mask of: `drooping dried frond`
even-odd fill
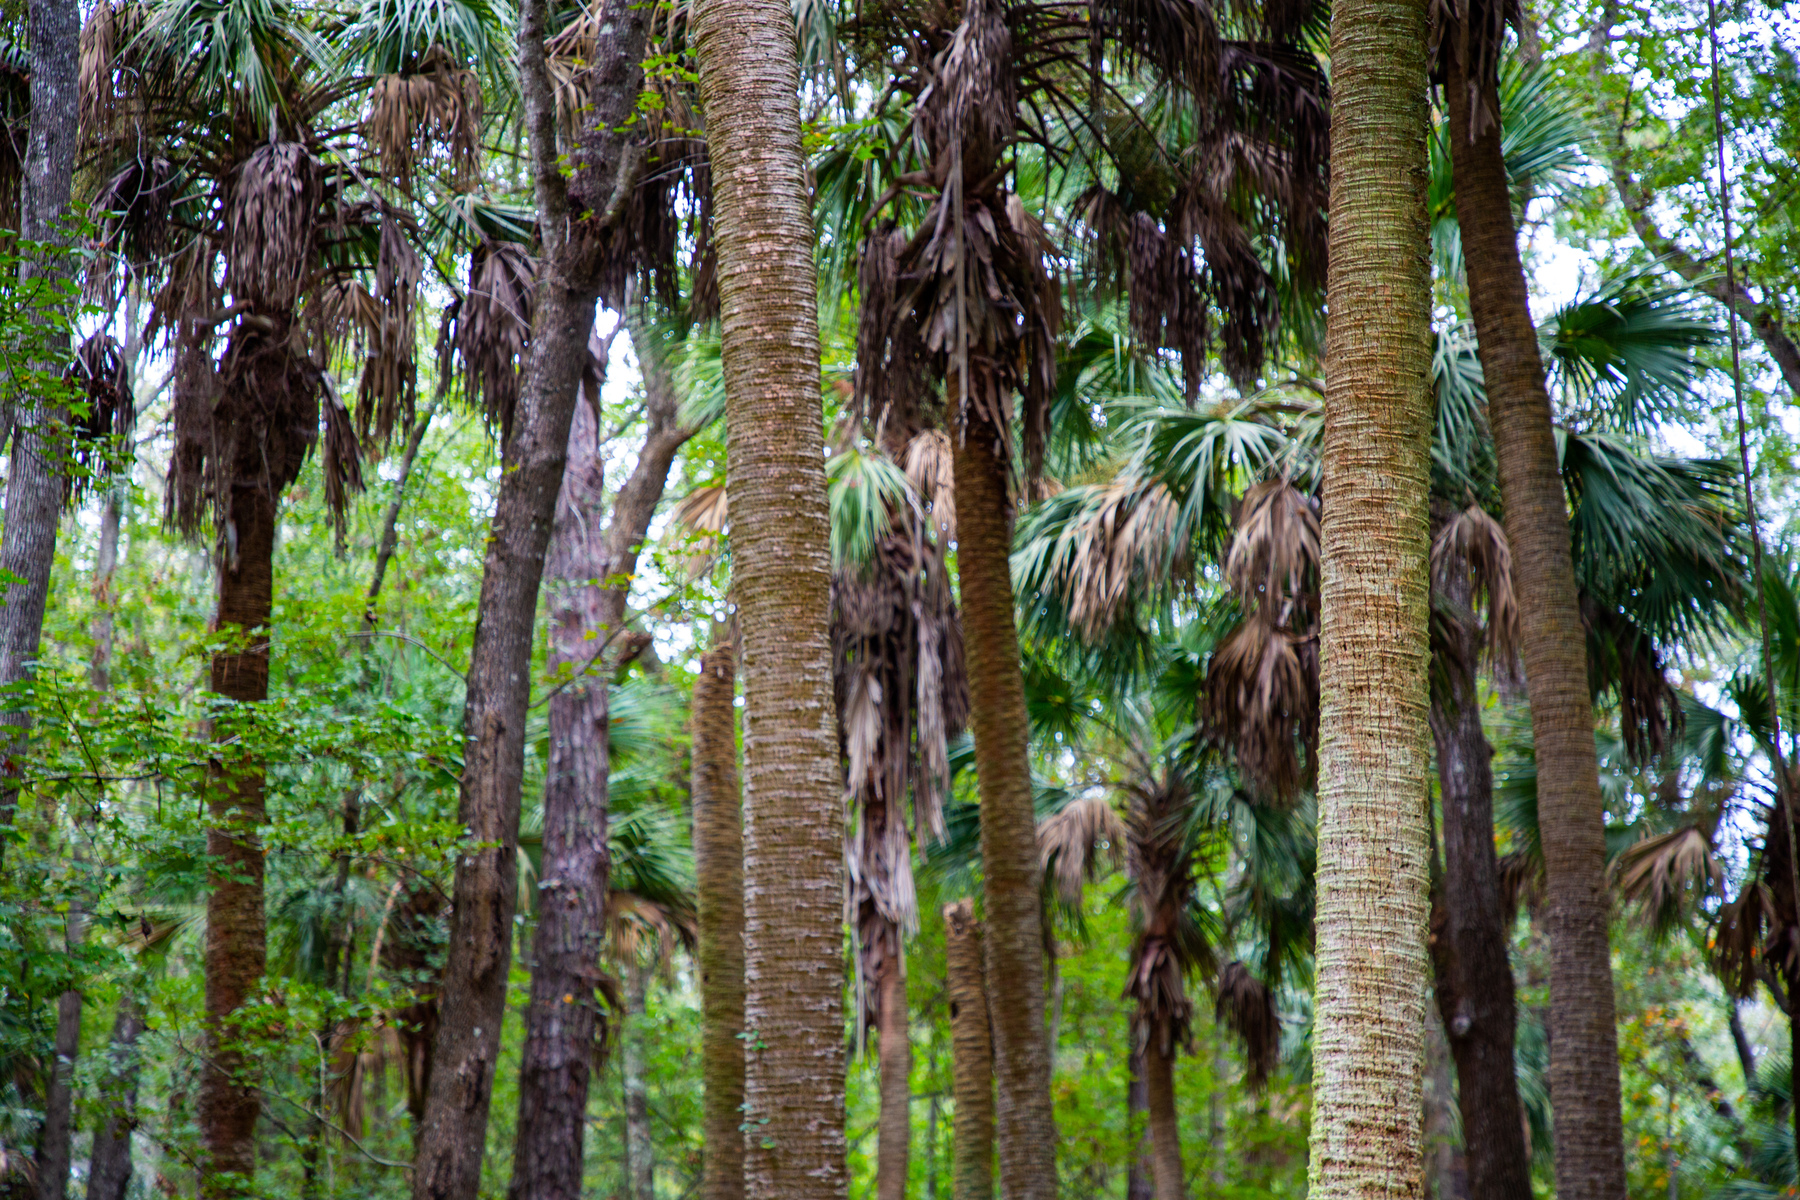
[[[433,46],[410,71],[379,76],[371,87],[362,129],[378,156],[383,175],[409,188],[419,166],[435,145],[443,148],[448,158],[454,186],[464,187],[478,174],[483,100],[479,76],[457,63],[442,46]]]
[[[1305,784],[1314,766],[1319,706],[1316,632],[1299,633],[1271,624],[1255,613],[1246,616],[1218,646],[1208,663],[1201,721],[1209,736],[1233,748],[1240,768],[1259,788],[1279,800],[1286,800]]]
[[[1499,857],[1497,867],[1502,901],[1510,923],[1521,908],[1534,909],[1542,902],[1545,884],[1543,863],[1540,856],[1525,850],[1515,850]]]
[[[728,496],[725,484],[698,486],[676,503],[671,513],[674,531],[680,531],[693,539],[694,545],[686,560],[687,579],[691,582],[708,573],[716,563],[728,521]]]
[[[1185,536],[1182,509],[1163,484],[1123,476],[1094,490],[1078,516],[1057,538],[1052,572],[1068,610],[1068,620],[1089,642],[1098,642],[1134,599],[1187,573],[1191,538]]]
[[[378,316],[365,343],[365,360],[359,387],[357,433],[371,450],[385,447],[395,427],[409,428],[413,420],[417,389],[416,342],[416,300],[423,264],[396,212],[383,208],[374,295],[379,302]]]
[[[73,493],[109,474],[130,452],[129,440],[134,424],[134,399],[130,385],[129,368],[121,344],[104,332],[97,332],[84,339],[78,348],[70,371],[83,405],[73,421],[74,455],[79,469],[69,474]]]
[[[907,444],[904,467],[908,479],[917,495],[925,501],[940,543],[954,542],[956,538],[956,515],[952,447],[949,434],[936,428],[923,430]]]
[[[170,216],[178,186],[175,168],[168,158],[154,154],[128,159],[102,186],[90,207],[91,217],[100,234],[95,266],[90,267],[89,296],[105,303],[113,299],[114,260],[122,260],[139,279],[160,274],[160,261],[170,252],[171,232]]]
[[[182,321],[176,333],[171,412],[173,446],[170,454],[164,521],[179,534],[189,537],[197,535],[207,514],[209,495],[208,464],[216,449],[214,403],[218,393],[218,378],[205,336],[192,321]]]
[[[1052,883],[1059,899],[1070,906],[1079,903],[1084,886],[1095,878],[1103,864],[1118,861],[1127,842],[1127,827],[1103,792],[1089,792],[1079,795],[1036,825],[1040,862],[1046,881]]]
[[[853,386],[857,411],[865,423],[884,431],[888,428],[911,432],[927,424],[922,415],[934,398],[935,391],[928,357],[906,300],[907,290],[901,275],[900,258],[910,239],[890,222],[883,222],[865,238],[858,267],[858,291],[864,306],[857,334],[857,364]]]
[[[1283,625],[1308,624],[1316,605],[1316,577],[1320,555],[1320,529],[1316,502],[1282,476],[1254,485],[1243,497],[1225,567],[1227,580],[1245,606],[1252,606],[1269,620]]]
[[[1746,998],[1754,993],[1758,980],[1757,963],[1764,950],[1765,930],[1773,930],[1778,924],[1774,901],[1767,886],[1759,882],[1744,888],[1736,898],[1721,907],[1714,942],[1714,953],[1720,979],[1729,994],[1735,998]]]
[[[470,404],[482,413],[490,429],[499,429],[503,440],[509,437],[519,389],[519,374],[530,339],[535,261],[517,243],[483,243],[471,253],[470,282],[467,293],[457,302],[452,340],[466,376],[465,395]]]
[[[1626,849],[1612,865],[1615,887],[1627,902],[1640,906],[1647,921],[1664,929],[1675,919],[1684,903],[1696,903],[1723,883],[1723,868],[1715,855],[1709,835],[1697,826],[1688,826],[1661,835],[1645,838]]]
[[[1246,1051],[1249,1081],[1254,1088],[1261,1089],[1278,1063],[1280,1055],[1281,1026],[1273,989],[1256,977],[1242,961],[1233,961],[1219,973],[1216,988],[1215,1017],[1241,1039]]]
[[[1590,689],[1596,697],[1612,689],[1618,696],[1620,734],[1630,760],[1640,764],[1663,752],[1682,728],[1685,718],[1678,692],[1667,678],[1657,644],[1625,614],[1599,603],[1585,590],[1578,596],[1587,642]]]
[[[1497,664],[1510,664],[1518,652],[1520,632],[1518,606],[1513,588],[1510,549],[1502,525],[1478,505],[1472,505],[1445,519],[1431,547],[1432,579],[1441,590],[1453,572],[1468,572],[1476,599],[1485,597],[1487,612],[1486,631],[1489,654]]]
[[[1507,27],[1520,28],[1524,12],[1519,0],[1433,0],[1431,7],[1431,44],[1435,52],[1434,79],[1446,79],[1451,55],[1462,65],[1469,96],[1470,126],[1468,137],[1477,138],[1500,119],[1500,113],[1488,102],[1490,90],[1497,86],[1501,56]]]
[[[79,40],[80,136],[85,143],[93,144],[116,132],[130,109],[126,99],[138,66],[126,52],[143,24],[144,5],[103,0],[93,6],[83,24]]]
[[[253,151],[231,178],[226,226],[227,287],[234,297],[262,310],[291,311],[314,260],[314,230],[322,195],[322,171],[318,161],[303,145],[294,142],[270,142]]]

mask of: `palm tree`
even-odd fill
[[[412,414],[412,321],[422,261],[410,242],[408,179],[384,189],[370,180],[387,178],[355,125],[328,132],[320,116],[370,82],[351,65],[384,42],[400,44],[405,58],[431,55],[444,84],[422,108],[388,105],[389,127],[422,145],[445,143],[453,157],[473,154],[471,91],[453,85],[482,64],[492,42],[486,24],[384,26],[374,5],[356,11],[335,53],[327,53],[310,18],[282,4],[244,10],[175,1],[96,6],[83,39],[96,47],[84,87],[93,115],[89,129],[109,178],[96,205],[107,217],[107,246],[130,265],[129,275],[157,287],[151,323],[169,336],[177,366],[169,520],[190,535],[210,516],[221,552],[217,623],[227,641],[213,658],[211,690],[221,697],[214,732],[227,744],[253,720],[242,706],[267,698],[274,533],[280,499],[322,435],[326,498],[335,513],[359,484],[357,429],[377,445]],[[256,749],[224,752],[209,791],[209,852],[221,866],[208,901],[207,1014],[215,1049],[203,1074],[199,1106],[206,1195],[233,1195],[250,1185],[259,1099],[246,1062],[218,1030],[259,985],[265,951],[262,881],[263,764]],[[356,429],[325,373],[338,350],[381,343],[387,358],[364,370]]]
[[[1544,803],[1540,807],[1547,880],[1547,929],[1552,949],[1550,1034],[1553,1050],[1550,1077],[1555,1116],[1557,1191],[1571,1200],[1621,1200],[1626,1187],[1605,878],[1604,811],[1595,756],[1586,649],[1545,375],[1517,241],[1498,99],[1500,46],[1508,9],[1459,10],[1444,32],[1441,55],[1457,212],[1484,377],[1516,593],[1531,625],[1521,647]]]
[[[993,1194],[994,1086],[992,1063],[992,1034],[983,966],[982,926],[974,917],[973,903],[967,899],[945,906],[947,987],[953,1049],[954,1140],[953,1200],[990,1200]]]
[[[758,1198],[841,1197],[845,1192],[842,924],[842,779],[834,729],[828,614],[831,569],[818,357],[816,281],[801,139],[793,19],[786,5],[765,0],[705,0],[693,9],[694,42],[711,154],[732,513],[733,587],[742,637],[745,690],[745,1121],[750,1131],[745,1158],[746,1194]]]

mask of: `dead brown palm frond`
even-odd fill
[[[1256,1089],[1263,1086],[1279,1061],[1280,1053],[1281,1027],[1273,990],[1253,974],[1242,961],[1233,961],[1219,973],[1216,988],[1215,1017],[1240,1038],[1245,1046],[1250,1084]]]
[[[165,521],[172,530],[188,538],[197,535],[206,517],[211,494],[208,466],[216,450],[214,407],[218,392],[217,374],[206,337],[189,321],[183,321],[175,335],[175,361],[172,379],[172,441],[165,496]]]
[[[1104,864],[1118,862],[1127,841],[1127,828],[1104,793],[1089,792],[1074,798],[1062,808],[1038,823],[1037,834],[1040,862],[1047,881],[1053,884],[1061,902],[1072,905],[1079,902],[1084,885],[1096,876]]]
[[[81,398],[81,407],[74,419],[74,455],[79,469],[68,474],[71,494],[77,494],[95,483],[101,483],[130,453],[129,439],[134,425],[134,400],[129,379],[129,367],[120,343],[102,331],[86,337],[77,349],[70,376]]]
[[[1618,694],[1620,734],[1630,760],[1640,764],[1663,752],[1684,725],[1684,715],[1679,695],[1665,673],[1659,649],[1651,636],[1615,607],[1603,605],[1584,589],[1578,598],[1587,642],[1590,690],[1597,696],[1609,688]]]
[[[728,524],[728,494],[724,484],[698,486],[677,502],[672,511],[672,533],[684,534],[691,541],[691,547],[685,558],[686,575],[690,583],[709,573],[719,558]]]
[[[1510,548],[1502,525],[1478,505],[1472,505],[1446,518],[1432,543],[1431,566],[1433,581],[1442,590],[1453,572],[1468,571],[1474,596],[1486,604],[1486,642],[1491,660],[1498,668],[1512,664],[1518,652],[1520,632],[1518,607],[1513,587]]]
[[[394,211],[383,208],[373,300],[379,300],[364,346],[365,358],[359,388],[356,432],[371,452],[385,448],[395,428],[409,428],[414,418],[417,391],[416,340],[416,300],[423,264],[410,239],[407,226]]]
[[[1201,717],[1208,736],[1233,748],[1242,771],[1261,790],[1278,800],[1288,800],[1305,784],[1313,769],[1318,728],[1317,634],[1299,634],[1271,624],[1254,611],[1245,616],[1217,648],[1208,663]]]
[[[1521,908],[1534,909],[1542,902],[1545,884],[1543,863],[1540,856],[1528,851],[1516,850],[1500,856],[1497,866],[1502,901],[1511,923]]]
[[[1773,898],[1768,887],[1758,881],[1743,889],[1737,898],[1721,907],[1712,947],[1720,978],[1729,994],[1737,999],[1752,995],[1759,979],[1758,964],[1765,950],[1765,931],[1774,931],[1779,925]]]
[[[1140,934],[1133,948],[1122,998],[1136,1000],[1132,1026],[1140,1045],[1148,1045],[1165,1058],[1173,1057],[1177,1046],[1191,1049],[1192,1002],[1186,992],[1183,966],[1175,948],[1166,937],[1153,934]]]
[[[128,107],[124,92],[138,73],[128,49],[143,25],[144,5],[103,0],[93,6],[83,24],[79,40],[78,84],[80,92],[79,132],[84,144],[92,145],[117,132]]]
[[[1157,588],[1188,572],[1190,539],[1182,535],[1182,510],[1163,484],[1124,475],[1100,487],[1093,502],[1059,537],[1058,557],[1066,564],[1059,578],[1070,621],[1089,641],[1098,641],[1142,588]]]
[[[697,916],[691,907],[669,905],[626,890],[613,889],[609,894],[606,910],[607,933],[612,955],[622,961],[640,961],[647,953],[666,966],[671,963],[676,948],[693,949],[697,936]]]
[[[452,340],[467,377],[465,385],[467,400],[482,413],[490,428],[500,430],[503,439],[509,438],[519,387],[518,375],[530,340],[535,262],[523,248],[511,243],[482,243],[471,255],[469,291],[457,303]]]
[[[1696,902],[1723,885],[1723,870],[1707,833],[1696,826],[1689,826],[1642,840],[1627,848],[1612,865],[1614,883],[1623,899],[1640,907],[1649,922],[1665,927],[1676,917],[1684,901]]]
[[[931,428],[918,433],[906,446],[904,470],[917,495],[924,499],[940,543],[954,542],[956,538],[956,515],[951,436],[941,429]]]
[[[910,239],[890,221],[883,221],[865,237],[858,265],[858,290],[866,305],[857,332],[857,365],[853,382],[854,408],[865,424],[876,429],[877,441],[886,445],[885,430],[913,431],[935,423],[924,418],[936,398],[929,357],[907,305],[907,288],[899,263]]]
[[[314,260],[314,232],[322,196],[322,170],[318,161],[303,145],[293,142],[272,142],[256,148],[234,172],[230,182],[226,225],[227,287],[235,298],[261,310],[291,311]]]
[[[370,87],[368,108],[363,121],[363,131],[377,155],[383,175],[407,188],[433,145],[443,146],[451,165],[454,185],[460,188],[472,180],[478,170],[483,102],[479,79],[474,72],[456,63],[442,46],[433,45],[410,72],[382,75]]]
[[[1320,528],[1316,501],[1282,476],[1253,485],[1241,500],[1234,534],[1225,565],[1227,579],[1242,604],[1261,613],[1266,621],[1293,629],[1310,628],[1316,608],[1317,575],[1320,552]]]

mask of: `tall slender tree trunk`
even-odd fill
[[[1422,1138],[1427,915],[1429,438],[1431,429],[1426,129],[1426,7],[1422,0],[1339,0],[1332,10],[1332,170],[1323,487],[1331,499],[1322,520],[1320,685],[1321,693],[1314,1103],[1309,1194],[1314,1200],[1421,1197],[1424,1185]]]
[[[1562,1200],[1621,1200],[1626,1194],[1615,1012],[1608,940],[1610,898],[1606,882],[1604,804],[1599,786],[1584,632],[1578,608],[1565,496],[1558,468],[1551,410],[1519,253],[1503,154],[1496,83],[1488,79],[1473,98],[1464,54],[1450,53],[1446,88],[1456,201],[1494,441],[1515,587],[1527,625],[1522,648],[1538,770],[1539,818],[1547,880],[1547,922],[1551,945],[1550,1086],[1554,1119],[1557,1193]],[[1488,110],[1479,132],[1474,132],[1477,102]]]
[[[910,1091],[911,1051],[903,941],[898,926],[892,930],[892,952],[883,960],[877,982],[879,1000],[878,1031],[879,1101],[876,1200],[906,1200],[910,1144]]]
[[[1436,753],[1443,817],[1445,922],[1433,945],[1437,1005],[1458,1075],[1469,1200],[1531,1200],[1531,1176],[1514,1065],[1516,1012],[1494,844],[1491,750],[1482,729],[1479,694],[1472,668],[1480,653],[1480,632],[1470,621],[1451,622],[1460,645],[1439,663],[1447,681],[1446,705],[1433,704],[1429,717]],[[1442,598],[1461,610],[1470,608],[1472,586],[1465,565],[1440,582]]]
[[[1139,1141],[1137,1153],[1128,1166],[1126,1193],[1127,1200],[1155,1200],[1154,1167],[1151,1160],[1150,1135],[1147,1119],[1149,1103],[1144,1048],[1137,1046],[1135,1036],[1128,1064],[1129,1081],[1127,1099],[1127,1114],[1134,1126],[1141,1117],[1145,1122]]]
[[[73,1125],[74,1070],[79,1049],[83,997],[78,989],[68,989],[58,997],[52,1061],[46,1091],[46,1109],[36,1159],[39,1200],[65,1200],[69,1173]],[[68,938],[71,950],[79,943],[80,915],[71,912]]]
[[[202,1195],[210,1199],[248,1195],[254,1186],[256,1125],[261,1110],[252,1057],[242,1051],[229,1021],[254,995],[266,967],[264,856],[259,834],[266,818],[264,765],[251,758],[231,761],[215,770],[208,786],[207,852],[215,865],[206,907],[207,925],[204,960],[207,1051],[201,1074],[197,1110],[203,1148]],[[235,553],[220,554],[216,627],[232,639],[230,647],[214,655],[211,667],[211,691],[242,706],[267,700],[269,679],[276,499],[260,481],[232,484],[227,516],[236,538]]]
[[[535,186],[542,259],[534,290],[531,342],[485,559],[464,712],[465,764],[459,798],[459,820],[470,832],[470,844],[457,859],[441,1009],[412,1181],[413,1200],[473,1200],[477,1196],[511,955],[517,875],[517,839],[531,675],[530,662],[539,587],[562,478],[571,422],[594,324],[598,287],[577,268],[580,250],[558,154],[555,101],[544,59],[547,0],[529,0],[521,7],[520,78]]]
[[[825,1200],[846,1194],[842,776],[835,727],[828,604],[830,575],[813,235],[801,142],[794,22],[786,0],[702,0],[694,6],[694,35],[713,177],[727,417],[733,584],[742,636],[745,689],[745,853],[746,1191],[755,1200]]]
[[[547,669],[559,688],[549,699],[549,754],[543,803],[543,854],[539,880],[537,921],[530,944],[532,979],[518,1079],[519,1113],[510,1196],[515,1200],[581,1200],[584,1139],[591,1067],[605,1024],[598,987],[610,864],[607,845],[608,678],[600,668],[607,642],[597,619],[604,567],[598,527],[605,498],[598,393],[577,402],[568,437],[568,452],[546,565],[550,621]]]
[[[30,678],[38,652],[65,486],[63,463],[67,452],[68,414],[52,403],[25,397],[21,408],[2,414],[12,432],[0,550],[0,579],[13,579],[0,604],[0,688],[12,688]],[[73,0],[30,0],[27,16],[30,51],[30,119],[23,167],[20,235],[27,240],[66,246],[69,237],[60,225],[68,209],[77,138],[79,7]],[[31,712],[8,695],[0,699],[0,829],[13,823],[25,737],[31,725]],[[19,267],[21,286],[29,292],[69,277],[70,262],[52,252],[49,256],[28,255]],[[39,363],[36,368],[54,372],[57,364]]]
[[[146,1026],[144,1005],[136,990],[138,981],[133,979],[119,1001],[107,1059],[98,1082],[103,1118],[93,1137],[88,1170],[87,1200],[124,1200],[132,1173],[132,1135],[137,1123],[137,1097],[139,1070],[137,1043]]]
[[[1003,432],[986,423],[969,402],[963,427],[951,436],[958,517],[958,558],[974,743],[981,809],[980,835],[986,916],[984,933],[997,1088],[997,1127],[1001,1190],[1011,1200],[1054,1200],[1057,1192],[1054,1121],[1050,1098],[1051,1062],[1045,1023],[1045,974],[1039,862],[1028,756],[1029,724],[1026,713],[1010,571],[1012,509]],[[953,371],[946,382],[946,395],[960,395],[961,384]],[[996,386],[992,379],[972,379],[970,389]],[[984,411],[1005,411],[997,401]]]
[[[626,1176],[628,1200],[654,1200],[654,1149],[648,1091],[646,1044],[648,1036],[646,1025],[648,985],[650,970],[641,960],[634,959],[627,964],[626,1015],[621,1058],[624,1087]]]
[[[1144,1053],[1145,1093],[1155,1200],[1185,1200],[1186,1192],[1174,1081],[1175,1047],[1172,1043],[1168,1054],[1163,1053],[1157,1044],[1160,1039],[1153,1036]]]
[[[972,902],[963,900],[944,908],[948,1000],[952,1041],[953,1133],[953,1195],[956,1200],[991,1200],[993,1193],[994,1126],[994,1092],[992,1036],[987,999],[982,926],[974,919]]]
[[[714,626],[713,648],[702,656],[692,698],[692,771],[693,843],[697,882],[700,985],[703,1018],[702,1073],[704,1084],[704,1161],[700,1200],[741,1200],[744,1194],[744,1040],[744,949],[743,838],[735,724],[735,654],[722,626]]]

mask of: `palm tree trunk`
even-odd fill
[[[601,591],[593,582],[607,576],[597,527],[605,498],[597,396],[575,407],[547,563],[550,626],[547,670],[560,687],[549,699],[549,757],[543,800],[543,851],[536,926],[530,944],[532,980],[518,1080],[519,1112],[510,1195],[514,1200],[581,1200],[584,1138],[591,1066],[605,1024],[598,989],[610,866],[607,847],[608,723],[607,677],[595,668],[607,644],[598,613]]]
[[[566,241],[574,227],[558,155],[555,102],[543,53],[547,0],[528,0],[521,10],[520,76],[534,175],[543,263],[535,286],[531,342],[485,559],[464,712],[465,758],[457,818],[471,833],[470,847],[457,858],[441,1008],[412,1180],[413,1200],[476,1200],[511,956],[517,873],[517,838],[531,678],[531,657],[538,593],[562,478],[576,395],[594,323],[598,287],[573,266],[576,250]]]
[[[1166,1055],[1154,1044],[1158,1039],[1154,1037],[1144,1053],[1146,1104],[1155,1200],[1185,1200],[1186,1192],[1174,1082],[1175,1046]]]
[[[1135,1036],[1128,1066],[1129,1078],[1127,1101],[1128,1118],[1134,1127],[1140,1118],[1146,1118],[1137,1153],[1128,1166],[1126,1200],[1155,1200],[1154,1165],[1151,1158],[1150,1139],[1147,1117],[1149,1105],[1144,1048],[1137,1046]]]
[[[0,579],[12,579],[0,604],[0,688],[9,688],[29,678],[38,653],[65,487],[63,466],[67,451],[68,415],[61,408],[26,397],[20,409],[0,415],[12,425],[12,443],[5,488],[4,529],[0,533]],[[30,0],[27,17],[30,63],[28,139],[22,164],[21,239],[65,246],[70,233],[60,225],[68,210],[77,139],[79,7],[73,0]],[[7,706],[0,716],[0,829],[13,824],[23,742],[32,722],[30,710]],[[73,261],[54,248],[42,254],[27,254],[19,269],[21,286],[29,292],[68,279]],[[62,363],[36,363],[34,367],[55,374]]]
[[[906,1200],[910,1142],[910,1089],[911,1047],[902,932],[895,926],[888,941],[894,950],[882,962],[877,983],[879,1010],[877,1019],[880,1102],[878,1119],[877,1200]]]
[[[224,1025],[254,994],[266,967],[263,852],[259,833],[265,819],[264,765],[253,759],[234,761],[215,770],[208,789],[207,853],[217,865],[208,897],[204,960],[207,1055],[201,1074],[197,1111],[203,1148],[202,1195],[209,1199],[249,1194],[255,1169],[255,1133],[261,1098],[249,1075],[253,1060],[238,1049]],[[240,705],[264,702],[268,694],[276,500],[259,481],[232,485],[228,518],[236,539],[234,551],[220,555],[216,626],[236,639],[231,648],[215,654],[211,666],[211,691]]]
[[[972,902],[964,900],[945,907],[947,987],[952,1042],[953,1130],[953,1200],[991,1200],[993,1193],[994,1124],[994,1093],[992,1036],[985,983],[982,926],[974,920]]]
[[[137,1043],[146,1026],[143,1003],[136,991],[137,980],[130,980],[119,1002],[106,1063],[99,1085],[105,1118],[95,1133],[89,1158],[87,1200],[124,1200],[132,1173],[132,1133],[137,1123],[136,1102],[139,1076]]]
[[[1482,729],[1479,694],[1472,668],[1480,652],[1480,633],[1472,624],[1453,624],[1461,645],[1440,660],[1439,668],[1447,677],[1448,709],[1435,703],[1428,714],[1436,751],[1443,817],[1445,928],[1433,945],[1437,1002],[1457,1074],[1470,1200],[1530,1200],[1532,1193],[1529,1160],[1514,1067],[1515,1001],[1494,846],[1491,751]],[[1465,568],[1440,581],[1443,598],[1460,609],[1469,607],[1472,587]]]
[[[993,1030],[1001,1191],[1012,1200],[1053,1200],[1057,1193],[1054,1121],[1050,1098],[1051,1062],[1045,1024],[1045,977],[1039,862],[1028,756],[1029,732],[1016,630],[1010,564],[1012,522],[1007,461],[1000,449],[1005,434],[984,422],[971,399],[962,431],[952,437],[958,520],[958,561],[981,816],[980,837],[986,911],[986,966]],[[953,370],[946,382],[946,395],[959,395],[962,385]],[[970,391],[998,386],[991,377],[970,379]],[[1004,411],[996,401],[985,411]]]
[[[634,958],[627,966],[626,1019],[621,1050],[626,1134],[625,1151],[628,1200],[654,1200],[654,1151],[648,1093],[645,1045],[648,1036],[646,1026],[649,968]]]
[[[1323,489],[1331,499],[1322,520],[1320,673],[1321,719],[1314,1095],[1310,1179],[1312,1200],[1421,1195],[1427,899],[1428,493],[1431,424],[1426,129],[1426,7],[1422,0],[1340,0],[1332,12],[1332,167]]]
[[[743,840],[735,726],[735,658],[722,627],[714,627],[714,648],[703,655],[692,698],[693,839],[697,885],[700,984],[703,1022],[702,1071],[704,1083],[704,1160],[700,1200],[742,1200],[744,1152],[743,1111],[745,1046],[739,1035],[744,1031]]]
[[[826,1200],[846,1193],[842,775],[836,734],[829,629],[829,560],[813,234],[801,141],[794,21],[786,0],[702,0],[694,6],[695,44],[711,159],[727,416],[733,583],[742,635],[745,688],[745,886],[747,1194],[757,1200]]]
[[[1489,119],[1480,135],[1472,133],[1472,98],[1460,55],[1452,53],[1446,88],[1456,201],[1493,434],[1515,589],[1529,625],[1521,653],[1529,692],[1538,775],[1539,815],[1547,882],[1547,920],[1551,943],[1550,1084],[1554,1117],[1557,1191],[1562,1200],[1622,1200],[1626,1193],[1615,1015],[1608,940],[1610,898],[1605,875],[1604,804],[1599,787],[1584,632],[1578,608],[1565,497],[1559,472],[1550,406],[1518,250],[1498,119]],[[1488,80],[1478,101],[1498,114],[1497,85]]]

